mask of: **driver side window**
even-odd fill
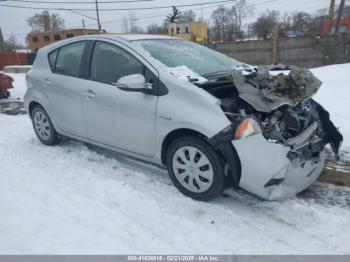
[[[116,83],[121,77],[133,74],[145,74],[145,67],[142,63],[129,53],[122,49],[114,45],[104,42],[96,42],[93,53],[91,64],[91,79],[95,81],[106,83]]]

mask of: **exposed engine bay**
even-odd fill
[[[306,160],[317,156],[323,149],[326,144],[330,144],[337,160],[343,137],[331,121],[328,112],[311,97],[318,91],[322,84],[308,69],[293,67],[288,67],[280,64],[271,66],[241,68],[231,72],[219,72],[204,76],[209,80],[197,85],[216,97],[220,99],[222,109],[236,128],[248,117],[254,119],[259,125],[252,128],[261,128],[261,132],[265,138],[271,142],[290,146],[292,150],[288,157],[292,160],[298,157]]]

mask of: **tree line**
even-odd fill
[[[268,10],[259,14],[252,23],[252,19],[256,16],[255,12],[254,5],[248,5],[246,0],[237,0],[233,6],[227,7],[224,5],[217,7],[212,13],[208,22],[209,26],[209,41],[214,42],[230,42],[242,39],[252,38],[267,39],[272,38],[274,28],[278,28],[278,35],[281,37],[286,37],[292,32],[303,35],[307,34],[320,35],[322,30],[322,25],[328,18],[328,13],[327,8],[318,10],[313,13],[309,13],[302,11],[281,14],[281,12],[274,10]],[[141,27],[137,25],[138,19],[133,11],[123,17],[122,24],[122,30],[126,33],[168,34],[167,23],[185,23],[200,20],[196,17],[196,13],[192,10],[182,12],[173,6],[171,13],[165,17],[163,22],[159,23],[152,23],[145,27]],[[31,32],[39,32],[49,29],[50,31],[61,30],[65,28],[65,20],[57,13],[51,13],[47,11],[35,14],[31,17],[27,19],[27,23],[31,28]],[[1,49],[10,50],[17,48],[24,48],[23,44],[19,43],[14,35],[4,41],[0,35],[0,43]],[[350,18],[350,0],[347,0],[343,14],[343,18]],[[337,6],[334,10],[338,10]],[[337,13],[333,15],[336,17]]]

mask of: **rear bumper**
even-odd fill
[[[232,143],[236,150],[241,163],[241,175],[239,183],[240,187],[258,196],[268,200],[278,200],[293,197],[298,193],[307,188],[317,180],[321,173],[325,165],[325,155],[322,149],[318,147],[312,157],[305,158],[299,157],[290,158],[291,148],[280,144],[272,143],[266,140],[261,134],[260,134],[237,140],[233,140]]]

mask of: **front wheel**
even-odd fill
[[[35,132],[38,138],[43,144],[48,145],[54,145],[58,143],[59,141],[59,137],[48,115],[44,109],[40,106],[35,106],[31,114],[32,121]]]
[[[172,142],[167,152],[166,159],[169,175],[172,181],[179,191],[183,193],[183,194],[196,200],[205,201],[211,200],[221,194],[225,187],[224,163],[219,156],[208,143],[199,138],[193,137],[182,137]]]

